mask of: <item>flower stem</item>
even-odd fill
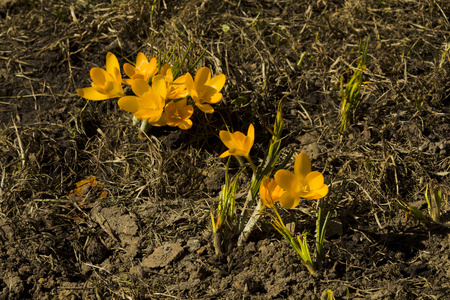
[[[256,176],[257,173],[256,168],[256,167],[253,162],[251,158],[249,157],[251,156],[247,156],[244,158],[246,158],[250,165],[252,169],[253,174],[252,181],[253,181]]]
[[[243,230],[242,230],[238,239],[237,245],[240,246],[247,241],[257,222],[263,213],[265,209],[265,207],[262,203],[262,201],[258,201],[258,203],[254,211]],[[241,217],[241,221],[243,221],[245,215],[244,213]],[[251,196],[251,192],[249,192],[248,196],[252,197]],[[249,197],[247,197],[247,200],[248,200]],[[245,202],[248,203],[247,201]]]
[[[148,121],[149,120],[143,120],[141,123],[140,130],[141,128],[141,131],[145,133],[149,131],[152,127],[153,126],[149,124]]]

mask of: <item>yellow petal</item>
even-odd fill
[[[204,104],[196,102],[195,105],[201,110],[206,113],[210,113],[210,114],[214,112],[214,110],[212,106],[208,104]],[[193,96],[193,98],[195,102],[195,98]],[[192,94],[191,95],[192,97]]]
[[[165,113],[168,117],[169,119],[171,118],[173,114],[175,114],[177,110],[177,106],[176,103],[172,102],[170,102],[166,104],[165,109]]]
[[[127,78],[129,79],[122,79],[122,83],[126,85],[132,85],[132,83],[134,80],[135,79],[131,79]]]
[[[284,190],[289,191],[293,189],[297,183],[297,179],[295,174],[287,170],[281,169],[276,172],[274,177],[277,184]]]
[[[236,146],[234,135],[228,131],[224,131],[224,130],[219,132],[219,136],[221,140],[225,145],[228,149],[237,147]]]
[[[232,155],[228,149],[227,151],[226,151],[219,156],[221,158],[222,158]]]
[[[271,196],[269,190],[269,185],[270,179],[269,177],[265,177],[261,183],[259,191],[261,199],[265,206],[270,207],[272,207],[273,201],[272,199],[271,201]]]
[[[178,127],[183,130],[186,130],[191,128],[193,124],[193,122],[189,119],[186,119],[182,120],[182,121]]]
[[[134,113],[135,117],[141,120],[146,120],[147,118],[149,123],[154,122],[156,122],[161,118],[162,114],[163,111],[161,110],[144,108],[142,108],[137,111],[137,112]]]
[[[299,177],[302,182],[306,176],[311,172],[311,163],[309,158],[307,154],[303,153],[300,153],[296,158],[294,168],[294,173]]]
[[[195,80],[194,81],[196,85],[203,85],[207,83],[211,78],[211,73],[209,68],[207,67],[201,67],[197,72],[195,76]]]
[[[141,52],[139,52],[137,56],[136,63],[136,67],[138,68],[142,68],[140,67],[144,64],[148,64],[148,60],[145,55]]]
[[[138,98],[135,96],[124,96],[119,99],[118,102],[119,107],[124,110],[131,113],[134,113],[138,111],[140,106],[139,103]]]
[[[180,100],[176,102],[175,103],[178,109],[180,110],[184,108],[185,106],[186,108],[187,101],[186,97],[185,99]]]
[[[210,99],[208,102],[208,103],[213,104],[220,102],[222,98],[223,97],[221,93],[215,93]]]
[[[325,197],[328,193],[328,186],[325,184],[323,184],[320,188],[305,194],[302,194],[299,196],[307,200],[316,200]]]
[[[186,106],[180,110],[180,116],[183,120],[188,119],[191,117],[194,111],[192,105],[188,105]]]
[[[129,63],[125,63],[123,66],[124,71],[128,77],[132,78],[137,72],[136,68],[130,64]]]
[[[153,76],[157,71],[157,60],[154,56],[150,61],[148,65],[147,71],[148,71],[152,70]]]
[[[168,76],[169,78],[172,77],[172,80],[169,81],[173,81],[173,78],[170,66],[168,63],[164,64],[160,69],[160,75],[164,76],[164,77]]]
[[[157,122],[151,122],[149,123],[153,126],[155,126],[159,127],[167,125],[167,118],[165,113],[162,113],[161,117],[160,118]]]
[[[319,193],[320,197],[321,198],[315,198],[318,199],[325,197],[328,194],[329,190],[328,185],[324,184],[320,188],[315,190],[318,195]]]
[[[150,91],[151,87],[149,85],[145,80],[141,79],[134,79],[132,83],[132,89],[135,94],[140,97],[144,97],[144,93],[145,94]]]
[[[324,179],[323,175],[319,172],[318,171],[314,171],[309,173],[308,173],[306,177],[305,178],[305,182],[309,187],[310,190],[313,191],[318,189],[321,188],[324,183]]]
[[[159,95],[164,99],[166,99],[167,93],[167,86],[164,77],[160,75],[156,75],[158,76],[154,76],[152,82],[152,89]]]
[[[225,83],[226,79],[225,75],[224,74],[220,74],[211,79],[208,85],[216,89],[218,93],[221,89],[222,89]]]
[[[186,73],[185,76],[185,82],[184,80],[185,85],[189,92],[193,89],[193,79],[190,73]]]
[[[198,93],[204,102],[211,103],[213,98],[217,101],[218,96],[217,95],[215,99],[214,97],[217,93],[218,94],[216,89],[210,86],[206,85],[201,85],[197,90]],[[218,101],[220,101],[221,97],[220,99]]]
[[[109,74],[114,74],[114,69],[118,69],[120,73],[120,68],[119,63],[116,57],[113,53],[109,52],[108,51],[106,58],[106,72],[111,73]]]
[[[278,186],[275,180],[270,181],[269,177],[266,177],[262,182],[260,186],[260,195],[263,202],[267,207],[272,207],[274,203],[278,202],[280,198],[285,192],[282,188]]]
[[[255,132],[253,124],[250,124],[248,129],[247,136],[253,141],[254,141],[255,133]]]
[[[300,198],[287,191],[280,197],[279,201],[280,205],[284,208],[289,209],[294,208],[299,205],[300,199]]]
[[[101,100],[105,100],[110,98],[109,96],[101,93],[92,87],[86,87],[88,88],[77,89],[77,93],[82,97],[89,100],[93,100],[96,101]]]
[[[113,81],[113,79],[111,75],[104,70],[100,68],[93,68],[90,70],[90,74],[91,78],[95,85],[99,86],[100,88],[104,88],[105,83],[108,81]]]

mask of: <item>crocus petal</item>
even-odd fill
[[[269,191],[270,190],[269,186],[270,178],[268,177],[266,177],[261,183],[259,191],[261,199],[265,206],[271,208],[273,204],[273,201]]]
[[[267,207],[272,207],[274,203],[278,202],[281,197],[285,192],[276,182],[277,181],[273,180],[270,181],[269,177],[266,177],[262,182],[260,186],[260,195],[263,202]]]
[[[186,130],[191,128],[193,124],[193,122],[189,119],[186,119],[182,120],[182,121],[178,127],[183,130]]]
[[[146,64],[148,64],[148,60],[145,55],[141,52],[139,52],[137,56],[136,63],[136,67],[139,68],[145,63]]]
[[[170,102],[166,104],[165,108],[165,112],[168,117],[169,115],[169,119],[173,114],[175,114],[177,110],[177,106],[174,102]]]
[[[125,63],[123,66],[124,71],[128,77],[132,78],[137,72],[136,68],[130,64],[129,63]]]
[[[279,201],[280,205],[284,208],[289,209],[294,208],[299,205],[300,200],[301,199],[297,196],[287,191],[280,197]]]
[[[108,51],[106,58],[106,72],[111,73],[109,74],[114,74],[114,69],[116,69],[120,71],[120,68],[119,63],[116,57],[113,53],[109,52]]]
[[[320,196],[320,198],[316,198],[314,199],[319,199],[324,197],[328,194],[329,190],[328,185],[324,184],[319,188],[314,191]]]
[[[216,89],[218,93],[221,89],[222,89],[225,83],[226,79],[225,75],[224,74],[220,74],[211,79],[208,85]]]
[[[305,182],[309,187],[310,190],[313,191],[318,189],[321,188],[324,183],[324,179],[323,175],[319,172],[318,171],[314,171],[309,173],[308,173],[306,177],[305,178]]]
[[[188,90],[189,91],[193,89],[193,79],[190,73],[186,73],[185,76],[185,83],[186,87]]]
[[[227,151],[226,151],[219,156],[221,158],[227,157],[231,155],[232,155],[228,149]]]
[[[167,118],[165,113],[162,113],[161,117],[160,118],[157,122],[151,122],[149,123],[153,126],[161,127],[167,125]]]
[[[302,194],[299,196],[307,200],[316,200],[325,197],[328,193],[328,186],[325,184],[323,184],[320,188],[309,192],[309,193]]]
[[[89,100],[99,101],[100,100],[105,100],[110,98],[109,96],[99,92],[95,89],[92,87],[86,87],[88,88],[77,89],[77,93],[82,97]]]
[[[153,57],[148,64],[147,69],[147,71],[153,73],[152,75],[154,75],[157,71],[157,59],[154,57]]]
[[[211,78],[211,73],[209,68],[207,67],[201,67],[197,72],[195,76],[195,80],[194,81],[196,85],[203,85],[207,83]]]
[[[283,189],[287,191],[293,189],[297,183],[297,179],[295,174],[289,171],[282,169],[276,172],[274,177],[277,184]]]
[[[126,78],[124,79],[122,79],[122,83],[126,85],[132,85],[132,83],[134,80],[135,79]]]
[[[208,104],[204,104],[197,102],[195,104],[199,109],[205,113],[209,113],[210,114],[214,112],[214,110],[212,106]],[[193,96],[193,98],[195,102],[195,98]],[[192,97],[192,94],[191,95]]]
[[[184,120],[189,119],[192,115],[194,111],[194,109],[192,105],[188,105],[186,106],[180,110],[180,117]]]
[[[124,96],[119,99],[118,102],[119,107],[124,110],[131,113],[134,113],[138,111],[140,106],[139,103],[138,98],[135,96]]]
[[[170,72],[170,75],[173,78],[170,66],[168,63],[164,64],[160,69],[160,75],[166,76],[169,75],[168,72]],[[171,81],[173,81],[172,79]]]
[[[208,103],[213,104],[220,102],[222,98],[223,97],[221,93],[217,93],[213,95],[208,102]]]
[[[180,100],[176,102],[175,103],[177,107],[178,110],[180,110],[184,108],[185,106],[186,108],[187,100],[188,99],[184,99]]]
[[[145,80],[141,79],[134,79],[132,83],[132,89],[135,94],[140,97],[141,97],[145,96],[143,95],[150,91],[151,87],[149,85]]]
[[[246,135],[239,131],[237,131],[233,133],[233,137],[234,143],[235,143],[234,148],[244,149],[245,147],[245,141],[247,137]]]
[[[156,122],[161,118],[162,114],[163,111],[161,110],[144,108],[140,108],[137,112],[134,113],[135,117],[141,120],[145,120],[148,119],[148,122]]]
[[[236,146],[233,134],[228,131],[224,131],[224,130],[219,132],[219,136],[221,140],[225,145],[228,149],[233,148]]]
[[[113,81],[113,79],[111,75],[103,69],[95,67],[97,68],[93,68],[90,70],[90,74],[91,78],[95,85],[99,86],[99,87],[103,88],[106,82],[109,81]]]
[[[253,142],[254,140],[255,134],[255,130],[253,124],[250,124],[248,130],[247,135]]]
[[[299,177],[302,182],[306,176],[311,172],[311,163],[309,158],[307,154],[303,153],[300,153],[296,158],[294,168],[294,173]]]
[[[163,76],[159,75],[155,76],[154,75],[152,82],[152,87],[154,91],[164,99],[166,98],[167,92],[167,88],[165,80]]]

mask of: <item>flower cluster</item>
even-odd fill
[[[272,207],[274,203],[279,202],[282,207],[289,209],[298,206],[301,198],[308,200],[316,200],[325,197],[328,193],[328,186],[324,182],[324,177],[319,171],[311,171],[311,163],[308,155],[304,153],[299,153],[295,160],[294,169],[294,173],[284,169],[281,169],[276,172],[274,181],[267,177],[264,179],[260,187],[260,195],[263,202],[267,207]]]
[[[99,68],[91,69],[90,74],[92,81],[91,87],[78,89],[77,93],[83,98],[96,101],[119,97],[118,104],[121,109],[131,113],[139,120],[146,120],[152,126],[170,126],[185,129],[191,128],[193,123],[190,119],[194,111],[194,107],[188,103],[188,95],[199,109],[206,113],[211,113],[215,110],[211,105],[219,102],[222,98],[221,90],[225,84],[226,76],[221,74],[212,78],[210,69],[206,67],[200,68],[194,78],[188,73],[175,79],[169,64],[158,67],[157,59],[154,57],[149,61],[143,53],[139,52],[135,66],[125,62],[123,69],[128,78],[122,78],[119,63],[115,55],[109,52],[106,58],[106,70]],[[121,84],[130,85],[135,95],[125,95]]]
[[[279,202],[282,207],[289,209],[298,206],[301,198],[308,200],[316,200],[325,197],[328,193],[328,187],[324,182],[324,177],[319,171],[311,171],[311,162],[307,154],[301,153],[295,158],[294,173],[284,169],[281,169],[276,172],[273,180],[266,176],[260,184],[260,193],[261,199],[265,206],[272,208],[274,203]],[[220,155],[221,158],[231,155],[242,156],[251,162],[249,155],[250,150],[253,145],[255,133],[253,124],[250,124],[247,135],[239,131],[232,133],[225,131],[220,131],[220,138],[228,149],[230,149]]]

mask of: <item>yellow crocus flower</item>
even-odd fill
[[[226,79],[225,75],[223,74],[218,75],[211,79],[211,73],[210,69],[206,67],[201,67],[198,71],[193,81],[191,74],[187,73],[186,76],[186,86],[190,95],[194,101],[196,106],[201,110],[206,113],[210,113],[214,112],[213,107],[209,104],[214,104],[219,102],[222,98],[220,91],[223,87],[225,83]]]
[[[123,79],[123,83],[128,85],[132,85],[133,80],[138,79],[142,79],[148,82],[150,78],[154,76],[158,71],[157,64],[157,60],[154,56],[149,62],[146,56],[140,51],[137,56],[136,65],[134,66],[126,62],[123,67],[124,71],[130,79]]]
[[[189,118],[193,115],[194,110],[192,105],[187,105],[187,99],[183,99],[177,102],[169,102],[165,107],[165,113],[166,123],[168,126],[177,127],[184,130],[191,128],[193,124]]]
[[[281,197],[285,192],[276,182],[275,180],[270,180],[270,178],[266,176],[262,182],[259,190],[261,199],[265,206],[269,207],[270,208],[272,207],[274,203],[278,202]]]
[[[219,156],[222,158],[232,155],[242,156],[249,159],[249,153],[253,145],[255,133],[254,132],[254,127],[251,123],[248,129],[247,136],[241,132],[237,131],[231,134],[229,131],[220,131],[219,136],[222,141],[229,150],[226,151]]]
[[[283,169],[279,170],[275,173],[275,181],[285,192],[279,199],[280,205],[285,208],[293,208],[299,205],[300,197],[309,200],[320,199],[328,194],[328,186],[324,182],[324,177],[320,172],[316,171],[311,172],[311,163],[308,155],[304,153],[300,153],[296,158],[294,168],[294,173]]]
[[[175,80],[173,80],[173,74],[171,68],[169,64],[165,64],[161,67],[160,74],[160,75],[164,76],[167,86],[167,99],[179,99],[188,96],[188,92],[185,84],[186,76],[186,75],[181,76],[179,77]]]
[[[93,82],[90,87],[85,88],[77,89],[77,93],[82,97],[86,99],[96,101],[125,96],[124,95],[123,89],[121,84],[122,80],[120,72],[120,67],[117,59],[115,55],[108,51],[106,59],[106,70],[96,67],[91,69],[90,76]]]
[[[134,80],[131,85],[132,89],[136,96],[125,96],[119,99],[118,104],[121,109],[133,113],[136,118],[140,120],[148,120],[149,123],[156,122],[161,118],[164,109],[166,96],[167,95],[166,84],[163,76],[158,76],[153,77],[153,83],[151,87],[145,80],[139,78]]]

